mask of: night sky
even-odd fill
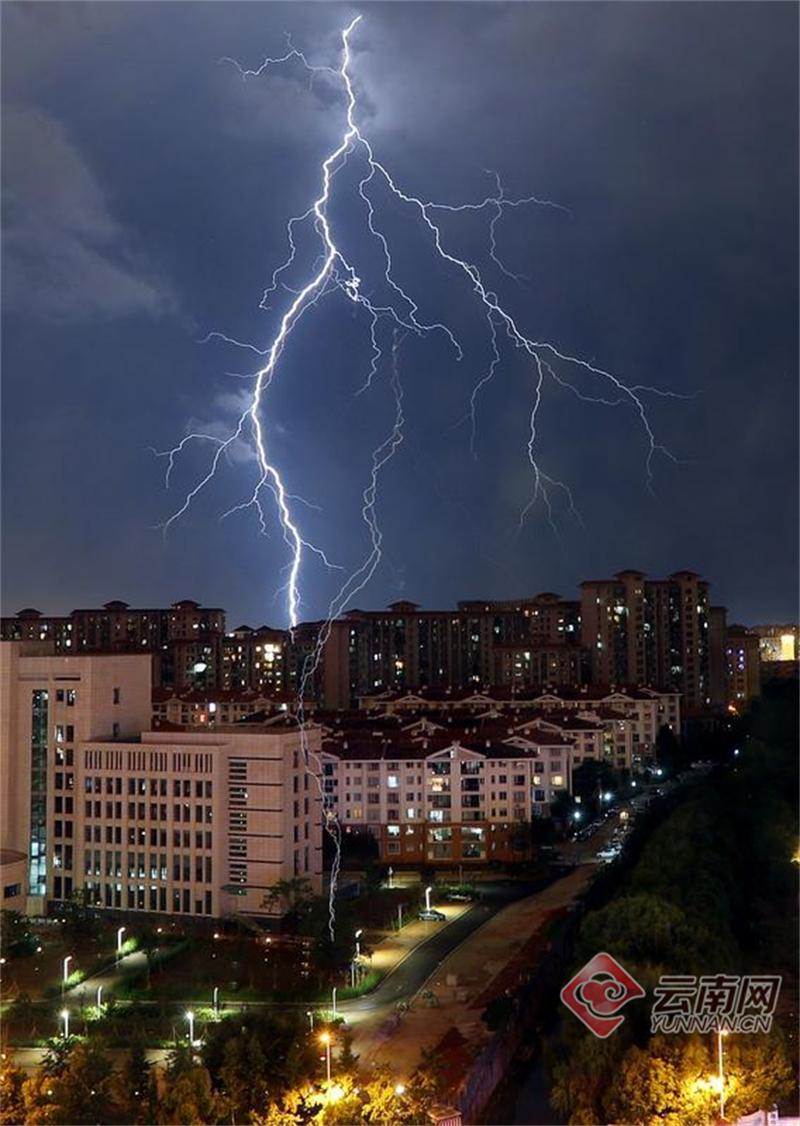
[[[475,263],[525,332],[639,384],[654,385],[692,399],[646,398],[657,437],[686,465],[656,458],[652,497],[645,478],[646,437],[631,406],[587,404],[549,383],[540,410],[536,450],[541,468],[571,486],[580,523],[556,492],[553,533],[541,503],[516,527],[534,486],[525,453],[535,377],[530,363],[503,338],[496,377],[479,395],[475,459],[465,418],[472,389],[491,361],[487,323],[465,277],[439,260],[414,213],[381,195],[382,227],[395,249],[395,275],[419,306],[421,321],[446,321],[466,350],[459,363],[444,333],[405,337],[397,354],[406,418],[405,441],[380,483],[383,565],[355,604],[372,608],[403,597],[433,608],[471,597],[513,597],[551,589],[573,598],[579,581],[635,566],[656,577],[684,567],[701,572],[733,621],[789,621],[797,614],[798,7],[788,3],[443,4],[3,3],[3,613],[30,606],[55,614],[117,598],[146,607],[188,597],[229,610],[229,624],[284,624],[285,547],[271,505],[266,539],[252,510],[219,522],[220,513],[249,497],[257,467],[239,445],[215,482],[165,540],[158,529],[202,473],[210,447],[187,452],[164,491],[164,461],[153,457],[195,428],[221,436],[234,424],[258,361],[252,352],[201,340],[212,330],[266,348],[292,295],[283,290],[267,312],[257,305],[286,251],[286,218],[304,212],[319,192],[320,162],[342,136],[344,103],[337,86],[292,64],[245,83],[226,55],[251,68],[286,50],[284,32],[318,64],[338,65],[338,32],[359,11],[364,16],[352,41],[359,124],[398,183],[420,197],[458,203],[484,199],[498,169],[509,196],[536,195],[563,205],[509,210],[497,227],[497,247],[515,282],[490,262],[487,214],[442,217],[447,243]],[[370,392],[357,396],[370,364],[369,318],[336,292],[302,319],[264,402],[264,432],[289,489],[320,508],[294,507],[303,532],[349,570],[368,552],[359,504],[375,447],[394,417],[388,363],[381,364]],[[330,220],[374,299],[382,296],[377,249],[354,191],[360,169],[355,158],[337,180]],[[301,579],[304,618],[322,615],[342,577],[307,557]],[[318,250],[304,239],[290,280],[302,286]],[[594,397],[609,390],[572,372],[575,384]]]

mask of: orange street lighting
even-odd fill
[[[328,1084],[331,1080],[331,1036],[327,1033],[323,1033],[320,1037],[321,1043],[325,1046],[326,1052],[326,1071]]]

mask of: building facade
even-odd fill
[[[305,749],[295,721],[280,713],[269,723],[209,724],[207,729],[151,730],[151,661],[148,655],[43,656],[22,642],[0,643],[0,755],[2,847],[5,856],[24,857],[24,909],[31,915],[45,915],[82,888],[96,906],[122,912],[164,913],[217,918],[233,914],[264,915],[264,897],[276,880],[306,878],[316,892],[321,889],[321,787],[305,768],[305,752],[319,749],[319,732],[309,732]]]
[[[5,640],[49,642],[54,654],[133,653],[151,654],[154,684],[180,688],[219,685],[221,680],[225,613],[220,608],[206,608],[191,600],[182,599],[167,608],[135,609],[123,601],[113,600],[96,609],[76,609],[67,617],[46,618],[37,610],[29,608],[0,621],[0,639]]]
[[[336,810],[343,833],[370,833],[378,843],[381,857],[386,863],[433,864],[505,862],[522,859],[531,852],[531,819],[544,816],[559,793],[571,791],[574,745],[555,731],[530,725],[523,730],[509,732],[507,725],[482,725],[456,736],[442,731],[404,732],[390,742],[380,739],[336,740],[329,737],[323,740],[323,778],[329,804]]]
[[[761,662],[760,639],[756,633],[741,625],[731,625],[727,632],[726,664],[727,680],[727,701],[729,709],[736,712],[747,710],[755,699],[761,694]]]
[[[711,665],[712,657],[721,661],[723,653],[713,654],[710,644],[709,585],[694,572],[680,570],[664,580],[648,580],[642,572],[627,569],[609,579],[587,581],[581,584],[581,619],[582,641],[591,654],[591,679],[594,684],[650,686],[680,691],[685,709],[701,710],[711,707],[714,676]]]

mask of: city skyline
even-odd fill
[[[431,607],[459,597],[513,597],[537,590],[571,591],[586,574],[610,574],[631,563],[652,575],[689,565],[709,577],[732,622],[792,621],[796,616],[795,520],[785,516],[785,486],[795,481],[796,125],[775,110],[794,98],[796,12],[782,4],[717,11],[712,7],[519,6],[465,9],[455,31],[438,5],[427,6],[423,22],[405,5],[366,8],[353,65],[369,132],[405,184],[456,201],[480,199],[492,186],[483,169],[497,167],[510,198],[532,192],[569,210],[534,206],[497,224],[498,251],[522,281],[490,275],[526,327],[632,382],[695,398],[647,400],[660,438],[686,464],[656,463],[654,498],[647,492],[642,436],[626,413],[552,394],[540,433],[542,463],[572,487],[582,527],[558,504],[556,536],[539,506],[515,529],[532,487],[524,452],[531,397],[530,374],[510,355],[481,397],[474,461],[464,418],[471,389],[486,370],[486,351],[445,279],[428,270],[418,293],[426,317],[442,309],[464,335],[466,358],[459,367],[444,339],[406,340],[401,358],[409,424],[404,445],[381,483],[384,564],[358,602],[377,607],[406,596]],[[227,55],[253,66],[285,44],[284,32],[317,63],[337,64],[337,35],[354,14],[340,5],[242,8],[233,22],[211,7],[119,6],[106,10],[44,5],[3,11],[8,58],[4,173],[11,207],[5,231],[4,342],[6,410],[4,613],[29,605],[91,604],[123,595],[135,605],[162,604],[188,590],[202,602],[225,601],[233,619],[286,625],[279,598],[288,553],[272,516],[264,539],[252,514],[218,517],[240,499],[243,464],[233,465],[215,494],[164,541],[155,527],[171,514],[160,463],[146,448],[166,449],[192,425],[226,424],[241,401],[242,353],[196,342],[213,330],[266,347],[276,323],[256,305],[281,257],[286,218],[313,196],[321,158],[343,121],[340,99],[290,69],[253,85],[218,60]],[[342,319],[338,294],[314,311],[316,329],[286,353],[287,378],[270,389],[268,436],[291,488],[324,511],[299,506],[303,529],[348,571],[364,557],[365,534],[357,508],[369,456],[354,453],[354,432],[383,437],[390,412],[384,371],[374,394],[355,397],[368,366],[369,347]],[[340,582],[307,558],[302,576],[300,617],[319,619]],[[487,254],[485,226],[465,227],[464,244],[483,264]],[[474,73],[485,96],[479,105],[465,76]],[[589,19],[596,34],[575,36],[575,22]],[[409,232],[395,217],[389,233],[402,240]],[[39,207],[49,214],[45,235],[34,219]],[[538,67],[529,67],[529,42],[536,45]],[[520,103],[542,112],[514,115]],[[487,51],[504,66],[486,68]]]

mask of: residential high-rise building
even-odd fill
[[[324,653],[320,687],[327,707],[347,707],[357,696],[386,688],[463,688],[494,684],[529,686],[571,686],[579,684],[585,668],[580,646],[580,617],[578,604],[548,593],[533,598],[510,601],[461,601],[455,610],[424,610],[411,601],[397,601],[382,611],[352,610],[334,623]]]
[[[11,617],[0,619],[0,636],[1,640],[48,641],[54,653],[150,653],[153,664],[153,677],[156,684],[180,689],[219,685],[221,680],[225,615],[223,609],[203,607],[193,600],[183,599],[161,609],[133,609],[124,601],[113,600],[96,609],[76,609],[67,617],[44,618],[38,610],[28,608]]]
[[[581,627],[583,643],[590,652],[592,682],[613,685],[647,685],[680,690],[686,709],[703,709],[711,705],[711,674],[709,644],[709,585],[692,571],[678,571],[665,580],[647,580],[642,572],[629,570],[617,573],[612,579],[586,581],[581,584]]]
[[[756,633],[741,625],[731,624],[727,631],[726,667],[727,675],[727,695],[729,708],[736,711],[746,710],[761,693],[761,675],[760,638]]]

